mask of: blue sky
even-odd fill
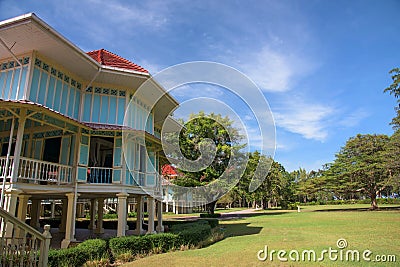
[[[236,68],[251,78],[260,87],[269,103],[276,123],[277,150],[274,158],[291,171],[302,167],[308,170],[320,168],[324,163],[332,161],[336,152],[343,146],[348,138],[359,133],[393,133],[389,123],[394,114],[395,98],[382,92],[391,82],[389,70],[400,65],[400,21],[398,17],[400,9],[400,1],[391,0],[375,1],[366,0],[358,1],[288,1],[106,1],[97,0],[81,1],[18,1],[0,0],[0,20],[27,13],[33,12],[71,41],[85,51],[104,48],[143,66],[155,73],[167,67],[184,62],[201,60],[219,62]],[[181,92],[175,95],[179,101],[188,96]],[[191,94],[201,96],[205,94],[192,91]]]

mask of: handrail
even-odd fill
[[[36,183],[44,182],[48,183],[61,184],[68,184],[72,182],[73,167],[71,166],[29,158],[24,157],[20,157],[19,167],[17,174],[17,181],[26,180],[30,180]],[[11,178],[12,162],[15,158],[11,157],[9,158],[10,163],[8,169],[9,170],[3,170],[5,165],[6,157],[0,157],[0,176],[8,179]]]
[[[51,235],[50,232],[50,225],[45,225],[43,234],[24,222],[8,213],[5,209],[0,208],[1,230],[0,236],[1,240],[1,266],[12,266],[18,260],[18,265],[27,266],[25,265],[43,267],[47,266]],[[27,239],[27,234],[31,237],[29,242]],[[12,228],[16,228],[13,232]],[[37,244],[39,240],[41,244]],[[38,250],[41,253],[38,255]],[[37,255],[40,258],[37,260]],[[13,233],[11,236],[10,232]]]

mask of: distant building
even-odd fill
[[[105,199],[117,199],[118,226],[117,236],[125,236],[128,203],[135,203],[138,216],[136,228],[138,234],[142,233],[143,209],[145,201],[149,215],[147,233],[162,231],[161,205],[162,195],[159,171],[160,167],[160,129],[168,114],[179,104],[166,93],[158,106],[150,107],[146,94],[140,99],[133,96],[140,85],[151,77],[146,69],[109,51],[102,49],[85,53],[34,14],[28,14],[0,22],[0,179],[2,183],[2,207],[20,219],[25,220],[29,202],[32,226],[38,227],[39,211],[42,201],[58,201],[62,203],[62,219],[59,231],[66,231],[61,246],[66,248],[75,238],[75,221],[78,203],[90,203],[91,222],[89,227],[100,233],[102,232],[104,204]],[[128,170],[122,147],[122,134],[124,116],[129,100],[133,100],[135,113],[130,115],[135,122],[130,132],[144,134],[145,138],[138,137],[132,147],[132,172]],[[147,95],[162,91],[161,86],[156,86]],[[156,206],[158,211],[158,227],[154,225]],[[97,211],[98,221],[94,220]],[[145,156],[147,149],[149,157]]]

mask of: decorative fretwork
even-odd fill
[[[40,59],[36,58],[35,59],[35,66],[41,67],[42,63],[42,61]]]
[[[62,80],[63,80],[63,78],[64,74],[62,72],[58,71],[57,73],[57,77]]]
[[[57,74],[57,70],[56,69],[52,67],[51,70],[51,75],[56,76]]]
[[[49,71],[49,65],[43,62],[42,69],[47,72]]]

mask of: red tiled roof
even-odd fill
[[[175,167],[174,167],[170,165],[166,164],[162,166],[162,175],[165,177],[174,177],[178,176],[178,174]]]
[[[115,67],[119,68],[132,70],[145,73],[149,73],[147,70],[140,66],[130,61],[115,54],[104,49],[99,49],[101,50],[98,50],[87,52],[87,54],[102,65],[106,66]]]

